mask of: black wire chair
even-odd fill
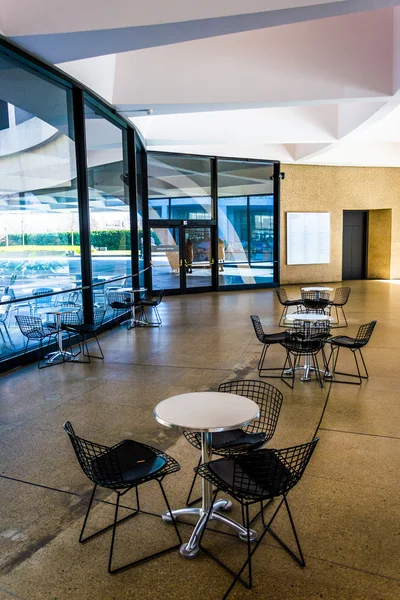
[[[162,451],[142,443],[131,440],[125,440],[111,447],[89,441],[76,435],[71,424],[68,420],[63,426],[69,437],[80,465],[86,476],[95,484],[79,538],[79,542],[84,543],[106,531],[112,529],[111,543],[108,566],[108,572],[112,574],[154,558],[179,547],[182,542],[179,531],[162,484],[163,479],[168,475],[179,471],[180,467],[177,461]],[[116,568],[112,566],[113,552],[117,525],[141,513],[138,488],[142,484],[155,479],[159,485],[177,535],[180,543],[148,556]],[[92,505],[96,490],[98,486],[113,490],[117,495],[113,523],[97,532],[84,538],[84,532]],[[118,512],[121,497],[132,489],[136,490],[136,509],[132,509],[132,514],[118,520]]]
[[[271,439],[274,435],[283,399],[282,393],[275,387],[265,382],[250,380],[239,380],[222,383],[218,388],[219,392],[236,394],[252,399],[259,407],[260,416],[257,421],[251,423],[246,428],[214,433],[212,435],[212,448],[213,454],[230,457],[254,451],[261,447]],[[201,451],[201,436],[199,432],[184,431],[183,435],[192,446]],[[186,506],[191,506],[200,500],[200,498],[190,501],[197,476],[196,470],[186,502]],[[201,463],[201,455],[198,464],[198,467]]]
[[[334,328],[347,327],[348,325],[347,319],[343,308],[346,304],[349,298],[351,291],[351,287],[343,287],[336,289],[334,298],[328,303],[329,314],[331,314],[332,308],[335,308],[336,314],[336,322],[334,322]],[[346,325],[339,325],[340,322],[338,309],[342,310],[341,311]]]
[[[295,372],[301,357],[307,357],[311,362],[310,366],[315,372],[317,380],[321,388],[323,387],[323,382],[317,356],[320,351],[324,351],[324,347],[330,335],[330,324],[327,320],[318,322],[311,324],[305,321],[299,321],[294,328],[286,330],[287,336],[281,344],[286,350],[286,358],[281,375],[281,379],[293,390],[295,383]],[[325,370],[327,369],[327,363],[324,352],[323,359]],[[291,383],[287,382],[289,378]]]
[[[130,313],[130,318],[122,323],[120,324],[128,323],[128,328],[130,328],[129,325],[133,316],[132,312],[135,304],[130,293],[129,292],[113,291],[109,291],[107,294],[107,301],[109,305],[113,310],[113,319],[125,313]]]
[[[46,294],[54,292],[53,288],[45,287],[37,288],[32,290],[32,296],[35,296],[35,299],[29,302],[33,316],[40,309],[44,308],[48,308],[52,303],[52,296],[48,296],[40,297]]]
[[[257,367],[260,378],[261,377],[280,378],[282,375],[263,375],[263,372],[275,371],[279,370],[281,373],[282,367],[264,367],[264,363],[266,358],[266,354],[270,345],[282,344],[280,343],[285,340],[287,336],[287,332],[280,332],[272,334],[265,334],[260,318],[256,315],[251,315],[250,317],[258,340],[263,344],[263,348]]]
[[[23,355],[25,355],[30,341],[39,341],[39,346],[40,354],[38,362],[38,368],[41,369],[51,366],[58,363],[50,363],[45,365],[41,365],[41,360],[44,360],[48,348],[51,342],[57,340],[58,328],[44,326],[41,319],[37,317],[21,315],[16,315],[15,319],[23,336],[26,337],[26,342]],[[43,341],[47,339],[46,351],[43,345]]]
[[[305,307],[306,311],[319,313],[324,314],[330,302],[330,297],[329,292],[317,291],[301,291],[301,293],[304,309]]]
[[[13,345],[8,328],[6,323],[8,318],[11,305],[9,304],[0,305],[0,334],[4,343],[6,342],[4,335],[5,332],[10,344]],[[3,295],[0,300],[2,302],[6,302],[12,299],[10,295]],[[3,334],[2,326],[5,329]]]
[[[77,334],[81,339],[83,350],[83,356],[87,358],[87,361],[80,361],[90,363],[92,358],[102,360],[105,358],[97,335],[103,323],[106,311],[104,308],[95,308],[93,312],[93,324],[85,324],[83,321],[83,315],[82,311],[77,312],[65,313],[62,316],[62,326],[67,332]],[[101,355],[94,355],[89,353],[88,340],[93,337],[97,344],[100,354]],[[80,350],[80,342],[79,345],[79,352]],[[76,356],[80,353],[78,352],[75,356]]]
[[[148,293],[142,298],[140,298],[138,305],[140,309],[145,323],[150,326],[162,326],[162,321],[158,309],[159,304],[161,303],[164,295],[164,290],[159,290],[153,293]],[[145,308],[150,306],[153,310],[156,320],[155,322],[148,321]]]
[[[282,313],[279,322],[279,326],[284,328],[284,320],[287,314],[289,307],[293,306],[297,307],[303,305],[303,299],[294,299],[290,300],[287,295],[286,288],[278,288],[274,291],[276,291],[277,296],[280,303],[283,307]]]
[[[332,383],[340,383],[357,385],[361,385],[363,379],[368,379],[369,375],[367,369],[361,349],[367,345],[378,322],[375,320],[371,322],[360,326],[355,338],[347,336],[335,336],[327,340],[331,347],[331,352],[328,361],[327,373],[325,374],[325,378],[330,378]],[[336,371],[336,367],[341,347],[349,349],[352,353],[356,364],[357,374]],[[349,377],[358,378],[358,381],[348,381],[335,379],[335,374],[343,375]],[[357,351],[361,358],[365,373],[363,376],[361,374],[357,357]],[[332,359],[333,361],[333,368],[328,369]],[[334,355],[334,350],[337,350],[336,357]]]
[[[318,441],[317,437],[311,442],[279,450],[271,449],[263,449],[250,454],[231,458],[220,459],[203,464],[196,469],[199,475],[213,484],[215,490],[212,502],[213,506],[219,491],[228,494],[241,505],[244,526],[247,530],[247,558],[239,571],[235,572],[202,545],[202,541],[206,528],[205,526],[200,539],[200,546],[203,551],[212,558],[232,576],[233,580],[222,599],[226,599],[236,583],[241,582],[248,590],[253,586],[252,567],[252,558],[267,532],[273,537],[292,558],[301,566],[305,567],[305,561],[287,499],[288,493],[299,483]],[[283,504],[286,508],[297,547],[298,555],[272,530],[272,525]],[[260,513],[264,529],[252,549],[251,540],[250,525],[254,519],[250,521],[249,506],[260,502],[261,508]],[[271,501],[281,496],[279,504],[267,522],[265,518],[265,511]],[[248,581],[244,579],[242,575],[247,566],[248,572]],[[208,516],[212,513],[210,509]],[[262,504],[267,501],[267,505]]]

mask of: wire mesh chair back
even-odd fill
[[[307,322],[300,321],[295,327],[286,330],[287,337],[281,344],[288,350],[294,353],[303,354],[314,354],[321,350],[329,337],[331,327],[329,321],[322,321],[311,324]]]
[[[28,338],[37,339],[42,339],[46,334],[44,330],[42,321],[39,317],[35,317],[22,315],[16,315],[15,318],[22,334]]]
[[[258,419],[246,427],[245,431],[249,433],[254,433],[261,432],[266,433],[265,441],[270,440],[274,434],[280,412],[283,399],[283,394],[275,387],[265,382],[254,380],[239,380],[222,383],[217,390],[221,392],[231,393],[246,397],[256,402],[260,410],[260,415]]]
[[[161,302],[165,293],[165,290],[158,290],[152,292],[150,291],[146,293],[144,297],[141,298],[141,300],[153,302],[157,307]]]
[[[76,435],[71,423],[68,421],[62,426],[68,435],[80,465],[84,473],[90,480],[99,485],[113,489],[125,486],[120,466],[116,452],[110,447],[92,442]]]
[[[250,317],[257,337],[260,342],[263,342],[265,334],[259,316],[255,315],[251,315]]]
[[[35,310],[42,307],[47,307],[51,305],[53,298],[52,296],[48,296],[40,297],[46,294],[54,292],[53,288],[48,288],[45,287],[41,288],[37,288],[32,291],[32,296],[36,296],[32,303]]]
[[[101,308],[95,308],[93,312],[93,330],[96,331],[102,326],[103,322],[106,312],[106,310]]]
[[[83,320],[83,312],[84,311],[81,310],[74,312],[68,312],[62,313],[61,318],[61,323],[64,325],[74,326],[78,326],[82,324]],[[75,306],[76,305],[72,304],[71,308]]]
[[[316,438],[310,442],[279,450],[262,449],[254,453],[239,456],[234,459],[233,484],[232,488],[240,491],[241,495],[251,499],[262,497],[264,499],[272,498],[287,494],[300,480],[320,438]]]
[[[285,288],[278,288],[275,290],[279,301],[282,305],[285,305],[286,302],[288,302],[288,297]]]
[[[11,305],[9,304],[3,304],[1,305],[0,306],[0,321],[5,321],[7,318]],[[12,299],[10,295],[4,295],[2,296],[1,297],[0,302],[8,302]]]
[[[367,324],[364,324],[360,326],[355,339],[355,345],[359,347],[365,346],[369,341],[377,322],[376,320],[375,320]]]
[[[322,310],[328,306],[330,300],[330,296],[328,292],[305,291],[301,291],[301,295],[305,309],[309,309],[318,310]]]
[[[334,298],[332,302],[333,305],[338,306],[344,306],[347,302],[349,298],[349,296],[351,292],[351,288],[349,287],[341,287],[343,288],[338,288],[336,289]]]

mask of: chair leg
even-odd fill
[[[266,358],[267,351],[271,344],[264,344],[264,347],[259,360],[258,367],[259,377],[277,378],[281,379],[281,375],[264,375],[263,372],[276,371],[281,370],[280,366],[275,368],[273,367],[266,367],[266,368],[263,366]]]
[[[274,538],[302,568],[305,566],[304,556],[302,551],[297,533],[291,513],[287,499],[286,494],[282,501],[279,505],[275,513],[266,528],[271,534]],[[286,507],[292,529],[296,543],[297,548],[299,553],[299,557],[284,543],[270,527],[274,518],[281,507],[283,502]]]
[[[200,497],[195,500],[191,501],[190,500],[193,491],[196,479],[198,474],[196,468],[195,472],[190,489],[186,502],[186,506],[190,507],[191,506],[198,502],[202,498]],[[201,454],[200,456],[197,467],[198,468],[200,467],[202,459]]]
[[[323,382],[321,377],[321,373],[320,373],[318,360],[316,354],[313,354],[312,356],[312,360],[314,367],[317,380],[321,388],[323,388]]]
[[[360,376],[363,378],[367,379],[369,378],[369,374],[365,363],[364,358],[362,354],[361,348],[360,347],[359,352],[361,357],[365,372],[365,376]]]
[[[283,308],[279,322],[279,327],[285,327],[284,322],[284,320],[288,311],[288,307],[287,306],[283,306],[285,307]]]
[[[351,349],[354,358],[357,371],[357,374],[336,371],[336,366],[340,349],[338,346],[338,351],[336,356],[336,360],[334,361],[334,365],[332,373],[332,383],[339,383],[353,385],[362,385],[362,379],[368,379],[368,373],[366,369],[364,360],[360,349]],[[365,376],[361,375],[357,358],[356,353],[358,351],[360,351],[361,356],[364,367],[366,372]],[[339,380],[335,379],[335,374],[343,375],[350,378],[357,378],[359,381],[351,381]]]
[[[348,327],[348,324],[346,316],[344,310],[343,306],[340,307],[345,321],[345,326]]]
[[[111,574],[115,574],[121,571],[140,564],[149,561],[178,548],[179,548],[182,543],[181,536],[177,526],[176,520],[173,515],[172,510],[169,503],[161,482],[161,480],[157,479],[165,502],[177,535],[179,543],[147,556],[114,569],[112,567],[112,560],[114,544],[115,540],[116,526],[125,520],[139,513],[139,509],[132,515],[130,515],[118,521],[117,518],[120,497],[126,492],[121,493],[117,492],[118,497],[117,500],[114,519],[111,546],[110,550],[108,572]]]
[[[280,377],[282,381],[292,389],[294,388],[295,378],[295,369],[296,359],[294,359],[294,363],[293,365],[291,358],[290,353],[288,350],[287,353],[284,365]],[[290,378],[292,383],[291,384],[287,382],[288,377],[284,377],[285,370],[291,370],[291,376]]]

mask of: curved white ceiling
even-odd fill
[[[400,0],[205,0],[195,3],[182,0],[150,0],[146,3],[129,0],[116,0],[112,3],[96,0],[43,0],[33,3],[29,0],[0,0],[1,31],[20,45],[59,66],[103,96],[136,124],[152,149],[272,159],[310,164],[400,166],[400,6]]]

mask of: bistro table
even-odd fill
[[[217,392],[199,392],[176,395],[161,402],[154,408],[154,416],[158,422],[168,427],[197,432],[201,433],[202,463],[212,460],[212,432],[227,431],[244,427],[259,417],[259,406],[253,401],[240,395]],[[189,541],[181,546],[180,551],[185,558],[195,558],[199,552],[199,539],[206,524],[212,501],[212,484],[206,480],[202,478],[202,507],[183,508],[171,511],[175,519],[187,515],[195,515],[199,517]],[[219,499],[214,504],[209,519],[221,522],[235,530],[241,540],[247,541],[247,530],[240,524],[220,512],[229,510],[232,505],[231,501],[224,499]],[[165,522],[173,521],[168,510],[161,515]],[[257,537],[257,531],[250,530],[250,538],[253,542]]]
[[[334,320],[334,318],[328,315],[317,313],[293,313],[286,316],[285,320],[295,323],[297,321],[302,321],[306,323],[310,326],[315,323],[319,321],[329,321],[331,324]],[[295,371],[298,370],[304,370],[304,374],[301,378],[302,381],[310,381],[310,371],[314,371],[315,369],[311,364],[310,355],[305,355],[305,361],[304,365],[299,365],[295,367]],[[289,369],[284,372],[287,374],[291,374],[293,370]],[[320,369],[320,373],[321,372],[325,373],[325,369]]]
[[[123,293],[128,292],[131,297],[131,302],[134,303],[135,299],[134,297],[135,293],[140,293],[148,291],[146,287],[134,288],[127,288],[124,287],[114,290],[119,293]],[[136,307],[132,306],[131,313],[131,318],[127,320],[130,321],[130,326],[128,326],[128,329],[136,327],[137,324],[142,325],[146,325],[146,322],[144,320],[136,319],[134,311]],[[128,321],[124,321],[121,325],[127,322]]]
[[[65,360],[72,360],[75,358],[73,353],[63,350],[62,325],[61,318],[63,314],[70,313],[77,313],[82,309],[79,307],[73,307],[58,307],[50,308],[43,310],[44,314],[49,315],[56,315],[56,326],[58,334],[58,350],[49,354],[47,362],[50,363],[54,362],[57,358],[61,356]]]

